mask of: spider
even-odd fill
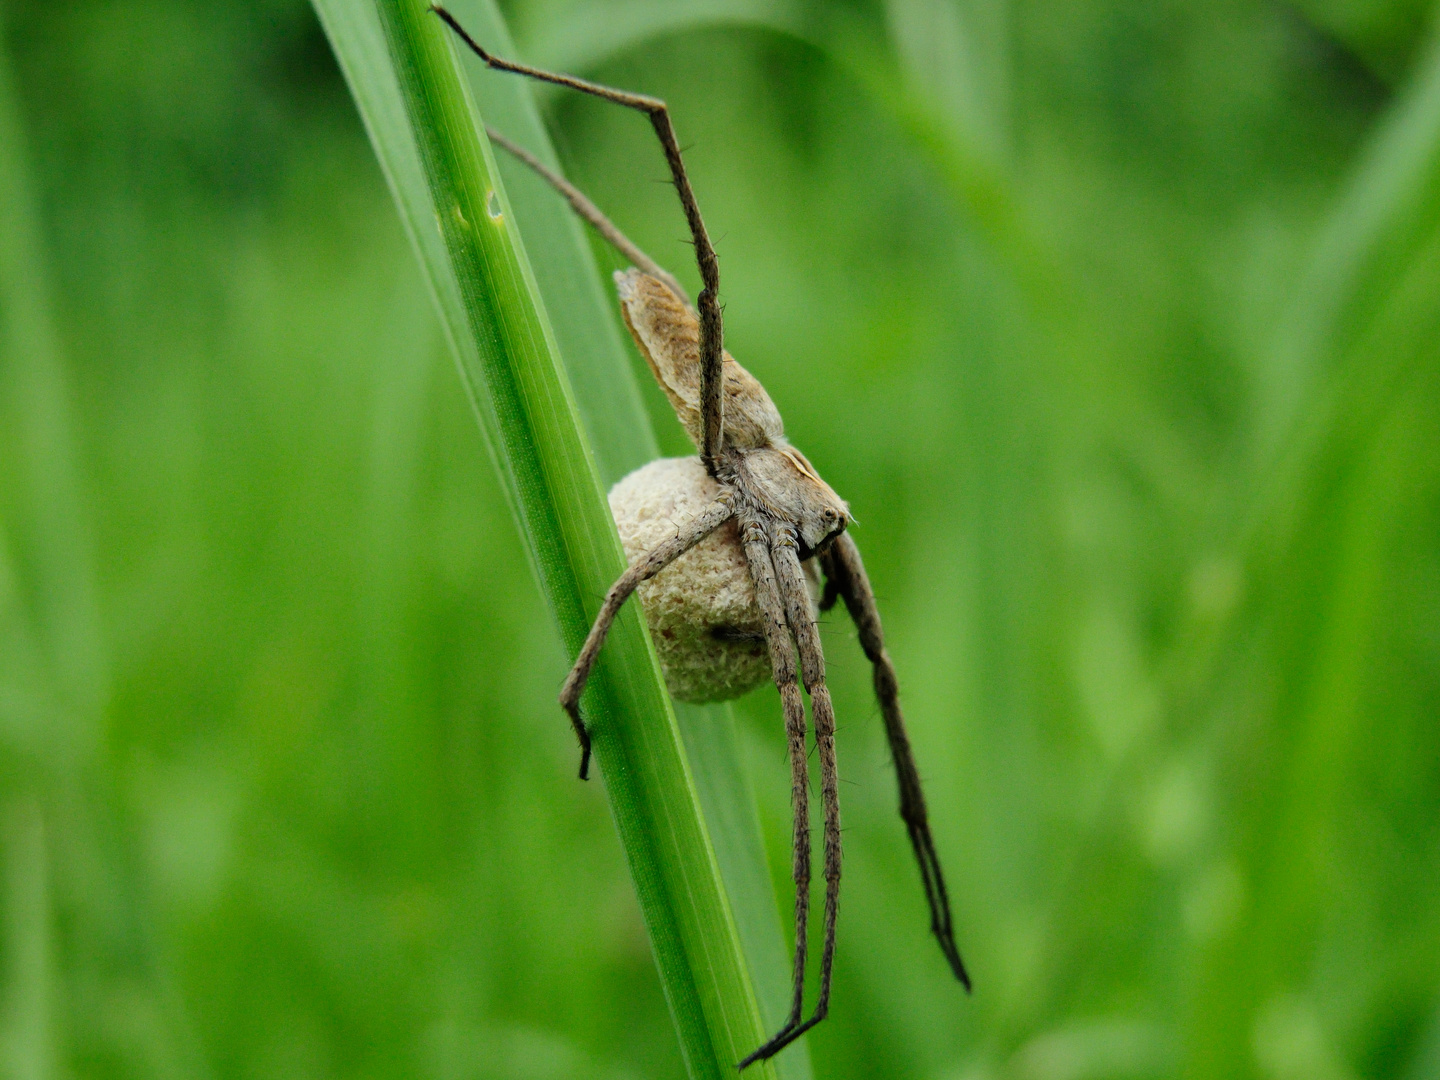
[[[884,645],[878,608],[858,548],[845,530],[852,519],[847,505],[787,440],[780,415],[762,385],[723,350],[718,261],[689,182],[665,102],[495,57],[482,48],[444,7],[431,8],[487,66],[579,91],[646,114],[659,139],[692,236],[703,287],[693,305],[676,279],[625,237],[587,197],[525,150],[491,130],[490,139],[543,177],[634,266],[615,275],[622,312],[636,344],[700,453],[699,459],[653,463],[670,467],[661,481],[680,485],[680,502],[702,504],[668,538],[636,556],[608,593],[559,695],[581,746],[580,777],[588,777],[590,737],[578,703],[613,620],[630,595],[688,553],[740,567],[743,591],[738,631],[734,611],[715,612],[714,574],[703,585],[671,572],[671,591],[688,592],[688,611],[710,611],[719,620],[700,636],[701,666],[713,659],[733,675],[747,649],[767,664],[784,708],[792,784],[795,945],[791,1010],[779,1032],[739,1063],[739,1068],[770,1058],[825,1018],[830,1001],[841,871],[841,836],[834,715],[809,579],[817,562],[826,580],[818,606],[823,612],[843,598],[873,672],[874,685],[899,782],[900,805],[931,911],[931,928],[956,978],[969,990],[970,981],[955,943],[948,896],[898,698],[897,677]],[[817,1000],[809,1018],[803,1016],[810,876],[809,782],[802,686],[809,696],[820,766],[823,816],[824,933]],[[737,696],[758,682],[679,686],[676,650],[661,648],[667,679],[677,696],[701,700]],[[649,465],[616,486],[622,488],[652,469]]]

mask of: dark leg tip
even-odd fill
[[[942,938],[941,945],[943,951],[955,977],[961,984],[968,995],[972,992],[972,985],[970,977],[966,968],[953,941]]]
[[[569,716],[582,752],[579,770],[579,779],[587,781],[591,754],[591,741],[589,732],[580,714],[578,703],[569,699],[569,694],[563,691],[560,700],[563,709]]]
[[[769,1041],[740,1062],[737,1068],[741,1072],[750,1065],[758,1061],[768,1060],[797,1040],[824,1019],[828,1011],[828,1007],[822,1004],[811,1018],[800,1024],[789,1023],[783,1028]]]
[[[767,1047],[763,1047],[744,1058],[736,1067],[738,1072],[742,1072],[751,1065],[759,1061],[767,1060],[770,1055],[762,1053]]]
[[[795,1024],[786,1024],[773,1038],[742,1060],[737,1066],[737,1072],[742,1072],[751,1065],[757,1062],[767,1060],[787,1043],[781,1042],[795,1028]]]

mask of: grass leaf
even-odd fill
[[[442,25],[416,0],[353,5],[317,0],[317,7],[349,81],[424,268],[552,611],[571,655],[579,648],[599,599],[625,565],[561,356],[544,301],[553,299],[577,370],[587,371],[591,387],[610,388],[611,400],[591,413],[591,431],[605,447],[608,478],[654,453],[633,384],[629,388],[614,333],[588,334],[603,314],[593,268],[575,224],[538,216],[529,236],[554,292],[541,296],[512,208]],[[673,714],[637,610],[632,604],[617,623],[585,697],[601,767],[691,1077],[725,1075],[765,1034],[745,958]],[[537,120],[514,90],[505,122],[513,134],[548,152]],[[461,8],[482,38],[502,31],[492,11]],[[544,206],[548,193],[531,185],[525,208]],[[743,786],[729,785],[727,797],[744,798]]]

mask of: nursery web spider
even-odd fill
[[[489,67],[573,89],[645,113],[658,136],[690,230],[703,287],[692,306],[678,282],[624,236],[584,195],[523,149],[491,131],[491,140],[535,170],[636,267],[615,275],[624,318],[640,350],[701,455],[694,472],[709,501],[668,539],[639,554],[609,592],[559,696],[582,747],[581,778],[589,772],[590,740],[579,706],[582,690],[616,614],[635,590],[701,545],[730,544],[730,552],[748,572],[755,641],[763,636],[771,675],[784,705],[792,779],[795,933],[792,1005],[787,1021],[773,1037],[738,1064],[741,1069],[777,1053],[827,1016],[830,998],[841,870],[841,836],[834,717],[815,611],[804,564],[815,559],[826,578],[820,611],[843,598],[873,669],[874,684],[898,778],[901,814],[914,849],[931,913],[931,927],[955,976],[969,990],[970,982],[954,940],[948,896],[898,698],[896,673],[884,647],[879,612],[858,549],[845,530],[851,519],[846,504],[786,439],[780,414],[759,382],[723,351],[718,262],[684,167],[665,102],[497,58],[476,43],[447,10],[436,6],[435,11]],[[824,936],[818,997],[808,1020],[803,1013],[810,875],[809,785],[802,684],[810,699],[821,773],[824,831]],[[726,637],[716,632],[703,647],[722,649]]]

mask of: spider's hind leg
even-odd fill
[[[921,783],[901,711],[896,673],[885,649],[878,607],[857,546],[847,533],[840,534],[820,556],[827,578],[826,595],[830,597],[832,587],[843,600],[856,626],[863,651],[873,665],[874,685],[897,775],[900,799],[900,814],[905,823],[918,864],[931,913],[931,928],[955,976],[969,992],[971,983],[956,944],[947,889],[931,831]]]
[[[680,530],[676,536],[637,559],[611,587],[561,691],[560,703],[570,717],[582,750],[582,758],[579,773],[581,779],[587,779],[591,750],[589,734],[581,716],[579,703],[587,680],[610,628],[624,603],[640,584],[654,576],[713,532],[733,516],[734,510],[731,493],[726,491]]]

